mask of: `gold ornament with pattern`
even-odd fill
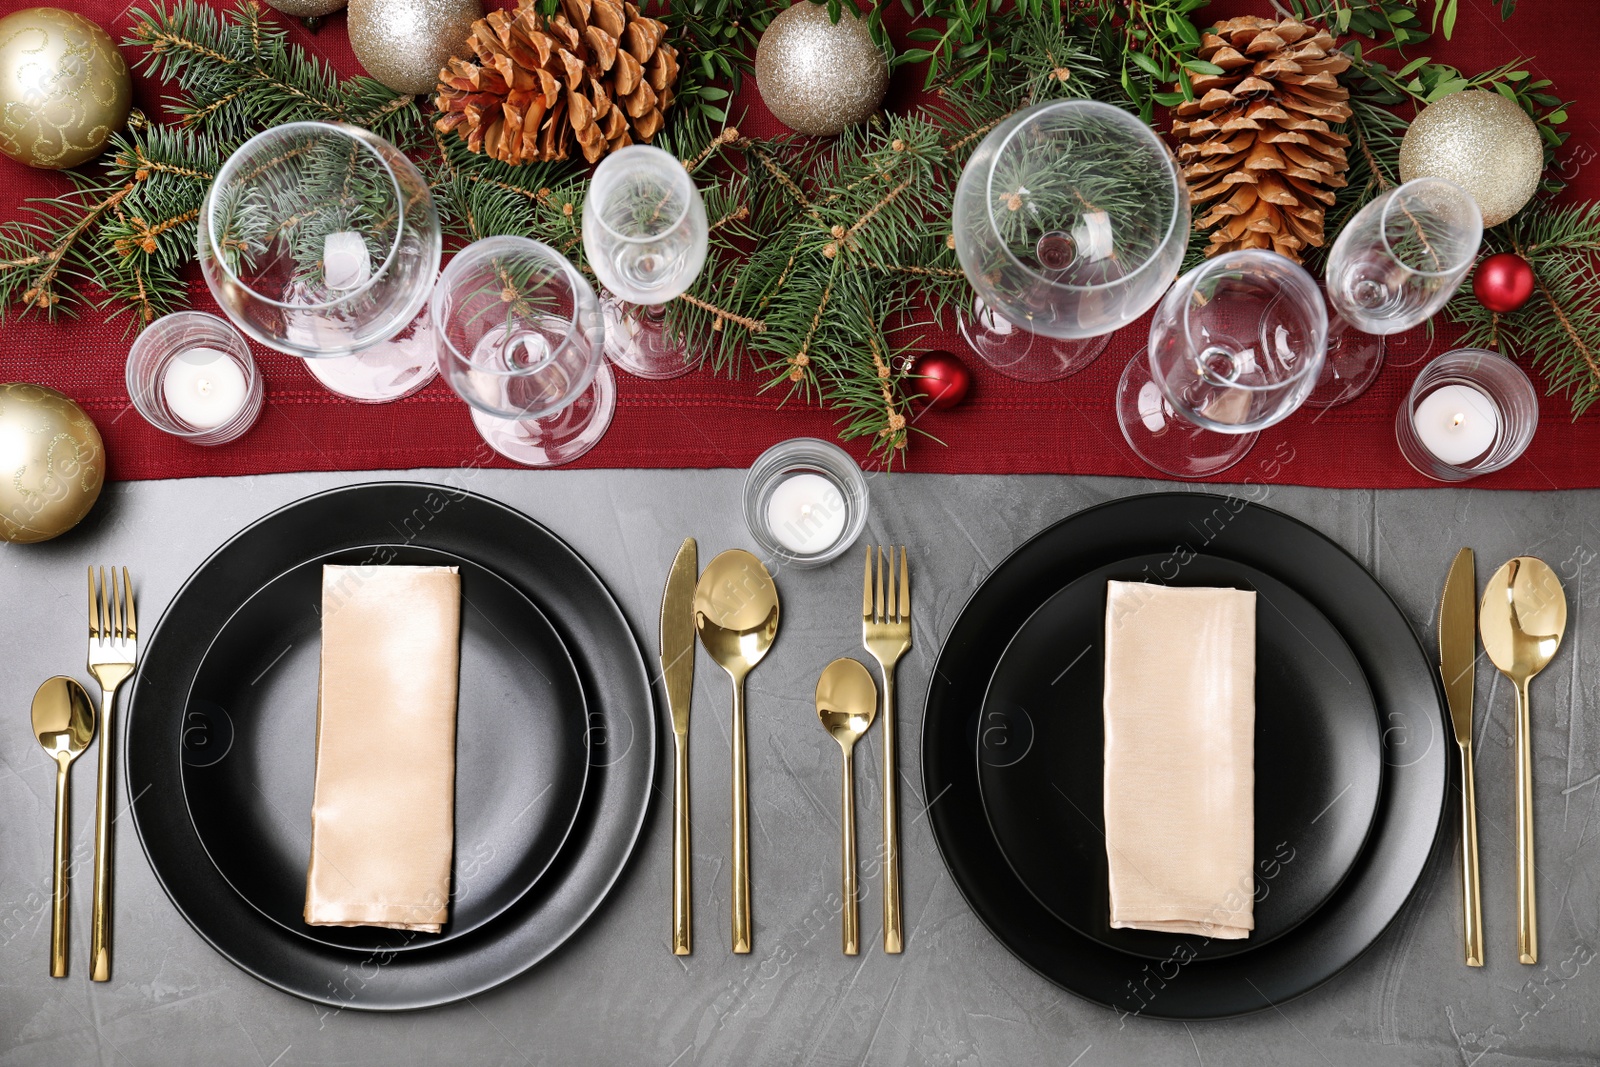
[[[57,537],[82,521],[97,500],[103,484],[105,461],[103,442],[95,424],[77,403],[55,389],[27,383],[0,384],[0,496],[0,539],[14,543],[34,543]]]
[[[33,7],[0,18],[0,153],[35,168],[60,169],[77,166],[101,154],[109,138],[125,124],[131,105],[131,79],[127,65],[107,31],[85,17],[56,7]]]

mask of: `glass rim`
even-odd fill
[[[584,198],[583,218],[587,219],[589,206],[593,199],[593,194],[606,170],[614,161],[632,156],[636,158],[658,155],[671,162],[670,168],[663,168],[670,176],[670,181],[675,190],[681,187],[684,193],[682,207],[675,217],[658,232],[646,235],[630,236],[622,233],[606,221],[601,211],[595,210],[595,221],[607,234],[624,243],[634,245],[657,242],[683,224],[691,212],[693,199],[699,196],[699,191],[687,169],[677,158],[660,148],[652,145],[633,144],[609,153],[596,169],[590,180],[589,189]]]
[[[570,262],[549,246],[530,238],[508,235],[499,235],[477,241],[458,251],[442,271],[429,300],[429,317],[436,331],[436,342],[454,362],[470,364],[470,355],[462,352],[450,339],[444,318],[448,310],[443,306],[446,300],[453,299],[448,289],[468,271],[480,267],[484,260],[505,254],[534,257],[551,266],[565,279],[574,296],[572,311],[565,316],[565,330],[552,355],[566,350],[574,345],[579,329],[579,296],[588,283]],[[473,367],[474,373],[512,380],[526,376],[532,372]],[[573,391],[574,396],[581,394],[598,371],[592,358],[588,368]],[[491,414],[501,413],[485,408]]]
[[[404,211],[399,209],[404,201],[403,191],[390,163],[372,142],[380,139],[369,131],[349,124],[308,120],[280,124],[254,135],[231,153],[208,188],[202,206],[205,238],[209,246],[210,257],[224,275],[264,304],[293,311],[313,311],[334,307],[365,293],[383,279],[398,255],[405,230]],[[215,191],[226,178],[231,178],[245,152],[257,143],[286,130],[312,130],[344,137],[375,158],[387,176],[395,198],[397,229],[384,260],[360,286],[343,292],[335,299],[317,303],[290,303],[266,296],[244,281],[229,265],[217,243],[213,215],[216,205]]]
[[[1054,111],[1080,111],[1114,117],[1113,121],[1137,131],[1140,138],[1157,148],[1168,175],[1173,180],[1174,208],[1167,232],[1138,267],[1114,281],[1084,285],[1067,283],[1051,278],[1023,262],[1004,241],[1000,242],[1000,251],[1019,269],[1053,289],[1077,292],[1089,292],[1127,285],[1160,260],[1160,252],[1169,246],[1183,221],[1182,229],[1186,234],[1188,226],[1187,211],[1176,210],[1185,193],[1185,185],[1171,152],[1151,128],[1131,113],[1113,105],[1090,99],[1068,99],[1042,103],[1012,116],[1012,124],[993,153],[996,161],[1028,122]],[[994,207],[994,164],[992,160],[984,176],[985,190],[985,212],[991,232],[999,233]]]
[[[1300,288],[1319,325],[1319,333],[1325,358],[1329,328],[1326,306],[1322,298],[1322,289],[1302,266],[1277,253],[1263,249],[1239,249],[1216,256],[1190,271],[1171,291],[1175,294],[1182,293],[1185,305],[1182,321],[1184,343],[1189,352],[1198,351],[1191,329],[1192,294],[1201,281],[1225,269],[1239,269],[1239,261],[1272,264],[1276,270],[1280,264],[1293,268],[1282,275],[1286,283]],[[1305,358],[1290,377],[1274,382],[1258,385],[1229,382],[1227,388],[1254,393],[1266,393],[1292,387],[1314,372],[1320,373],[1322,360]],[[1152,345],[1149,349],[1153,366],[1156,350]],[[1153,375],[1159,383],[1163,376]]]
[[[1388,198],[1381,206],[1378,231],[1384,254],[1401,267],[1412,274],[1422,277],[1447,277],[1471,266],[1475,259],[1482,239],[1482,215],[1473,196],[1460,186],[1446,179],[1432,176],[1424,176],[1404,183],[1389,191]],[[1391,211],[1400,199],[1400,194],[1424,185],[1443,186],[1462,198],[1473,207],[1477,220],[1478,235],[1472,251],[1465,256],[1463,263],[1443,270],[1431,271],[1413,267],[1396,253],[1389,239],[1388,226]]]

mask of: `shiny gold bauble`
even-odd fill
[[[131,79],[126,63],[107,32],[83,16],[50,6],[19,10],[0,19],[0,153],[29,166],[50,169],[70,168],[100,155],[108,139],[126,123],[131,104]]]
[[[1402,182],[1428,176],[1449,180],[1467,191],[1477,202],[1486,228],[1509,219],[1530,200],[1538,188],[1544,160],[1542,139],[1533,121],[1519,105],[1493,91],[1467,90],[1445,96],[1425,108],[1412,122],[1403,139],[1399,159]]]
[[[269,6],[286,15],[296,18],[315,18],[325,16],[345,7],[347,0],[265,0]]]
[[[105,456],[101,435],[87,414],[71,399],[52,388],[24,383],[0,384],[0,499],[0,539],[15,543],[32,543],[51,539],[71,529],[88,513],[100,494],[105,468]]]
[[[474,21],[483,16],[481,0],[350,0],[348,7],[348,30],[353,52],[371,77],[398,93],[429,94],[436,88],[440,71],[451,56],[465,52]]]
[[[838,24],[831,22],[826,6],[800,0],[773,18],[758,42],[755,69],[762,100],[778,120],[800,134],[831,135],[871,117],[880,108],[888,86],[888,66],[885,54],[872,40],[867,20],[859,15],[852,2],[845,2]]]

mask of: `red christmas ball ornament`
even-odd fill
[[[955,408],[965,400],[972,382],[971,371],[955,354],[944,350],[932,350],[914,357],[909,361],[907,386],[912,393],[926,398],[932,407],[939,409]]]
[[[1532,295],[1535,285],[1534,273],[1529,263],[1515,253],[1503,252],[1485,258],[1478,266],[1473,278],[1473,293],[1481,304],[1490,311],[1503,314],[1515,311],[1524,305]]]

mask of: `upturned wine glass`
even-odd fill
[[[300,121],[271,128],[246,141],[223,163],[199,210],[197,249],[201,270],[216,301],[243,332],[273,349],[304,358],[311,373],[333,392],[368,403],[395,400],[425,386],[438,371],[424,309],[438,272],[441,253],[440,225],[425,178],[394,144],[354,126]]]
[[[1283,420],[1299,407],[1319,378],[1329,326],[1320,288],[1302,268],[1274,252],[1245,250],[1221,254],[1185,274],[1166,294],[1152,320],[1147,351],[1130,359],[1117,388],[1118,425],[1133,451],[1152,466],[1176,477],[1197,478],[1215,474],[1237,463],[1254,444],[1259,430]]]
[[[1320,382],[1306,402],[1323,408],[1353,400],[1368,388],[1384,363],[1385,337],[1420,325],[1437,313],[1452,296],[1476,259],[1482,236],[1482,218],[1473,196],[1446,179],[1420,178],[1391,189],[1364,206],[1343,228],[1330,251],[1326,271],[1327,297],[1334,309],[1328,353]]]
[[[527,467],[549,467],[569,462],[593,448],[608,427],[615,407],[615,380],[605,360],[603,316],[593,289],[571,263],[550,247],[525,237],[499,236],[477,241],[455,255],[444,271],[431,300],[432,327],[438,339],[440,365],[450,386],[472,408],[472,419],[481,436],[495,451]]]
[[[1154,132],[1137,117],[1109,103],[1065,99],[1021,109],[988,134],[966,164],[954,196],[953,231],[958,258],[976,296],[957,318],[960,332],[980,358],[1007,376],[1032,382],[1063,378],[1087,366],[1106,346],[1109,334],[1147,312],[1176,276],[1187,244],[1189,197],[1173,157]]]
[[[664,149],[635,144],[609,154],[596,170],[584,200],[582,219],[584,247],[588,262],[606,290],[600,297],[606,318],[606,350],[613,362],[636,376],[654,379],[674,378],[693,369],[681,341],[666,329],[666,303],[687,290],[702,269],[708,251],[708,224],[701,195],[683,164]]]

